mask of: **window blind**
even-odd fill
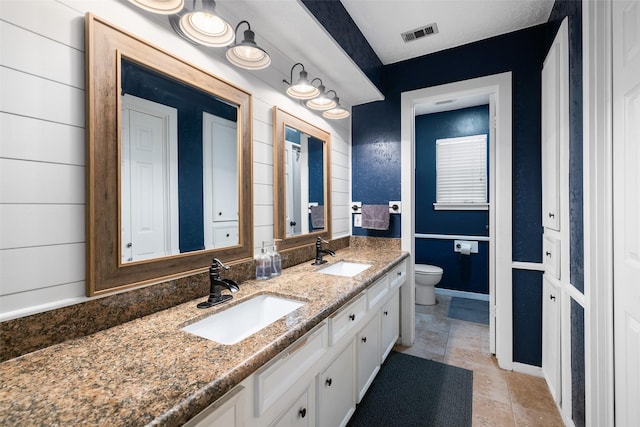
[[[440,139],[436,139],[436,167],[437,171],[436,182],[436,194],[437,204],[470,204],[487,203],[487,134],[464,137]]]

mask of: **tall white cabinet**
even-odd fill
[[[568,349],[569,338],[569,308],[570,299],[566,291],[570,284],[569,257],[569,77],[568,19],[564,18],[543,65],[542,79],[542,207],[544,280],[543,278],[542,370],[553,397],[558,405],[562,405],[563,399],[567,394],[567,390],[563,390],[563,365],[567,366],[568,354],[563,348]]]

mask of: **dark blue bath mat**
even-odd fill
[[[449,307],[447,317],[460,320],[489,325],[489,302],[480,300],[455,297],[452,297]]]

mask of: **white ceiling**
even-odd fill
[[[388,64],[435,52],[543,23],[547,21],[555,0],[340,0],[343,4],[382,62]],[[436,22],[439,33],[406,43],[402,40],[401,33],[428,25]]]

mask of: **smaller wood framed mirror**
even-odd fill
[[[282,250],[315,243],[317,237],[331,239],[331,192],[330,133],[274,106],[273,111],[274,155],[274,238],[282,240],[278,248]]]

